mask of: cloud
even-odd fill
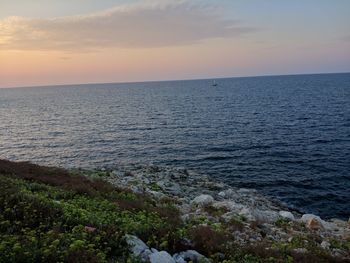
[[[244,26],[237,20],[225,18],[224,12],[215,6],[195,4],[189,1],[166,1],[146,1],[133,4],[119,6],[103,12],[87,15],[42,19],[15,17],[10,17],[0,20],[0,49],[33,50],[93,50],[108,47],[135,48],[150,48],[193,44],[207,39],[236,37],[255,30],[254,28]]]

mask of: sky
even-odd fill
[[[158,80],[189,79],[266,75],[350,72],[350,0],[296,0],[292,1],[270,0],[100,0],[0,0],[0,87],[95,83],[126,82]]]

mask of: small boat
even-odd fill
[[[213,82],[212,86],[218,86],[218,85],[214,79]]]

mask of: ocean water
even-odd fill
[[[67,86],[0,89],[0,157],[12,160],[28,160],[36,163],[69,167],[99,167],[130,163],[166,165],[186,167],[211,176],[234,186],[254,188],[303,212],[312,212],[327,218],[331,217],[348,218],[350,214],[350,74],[326,74],[316,75],[216,79],[218,86],[212,87],[212,80],[204,80]]]

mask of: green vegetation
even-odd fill
[[[350,251],[350,239],[345,242],[340,242],[339,240],[333,239],[331,240],[330,241],[330,247],[332,248],[339,249],[343,249],[349,251]]]
[[[275,223],[275,225],[286,230],[292,223],[290,220],[283,218],[279,218]]]
[[[220,216],[226,213],[227,211],[228,213],[228,209],[224,207],[214,207],[211,205],[208,205],[204,206],[204,211],[208,213],[209,215],[214,216]]]
[[[153,183],[149,185],[150,189],[154,191],[161,191],[161,190],[160,186],[155,183]]]
[[[329,257],[325,252],[316,245],[316,240],[309,236],[300,236],[286,244],[278,243],[265,239],[258,245],[238,245],[233,234],[236,231],[244,231],[246,221],[241,217],[233,218],[228,222],[213,222],[203,215],[183,222],[174,200],[168,197],[157,201],[145,194],[136,194],[127,189],[117,188],[100,179],[110,175],[107,171],[83,177],[78,171],[70,172],[61,169],[39,166],[28,163],[16,163],[0,160],[0,262],[140,262],[130,254],[125,238],[125,233],[136,235],[151,247],[173,253],[189,249],[194,249],[208,257],[214,262],[337,262]],[[227,210],[208,206],[203,209],[211,216],[220,216]],[[280,220],[275,224],[287,228],[292,227],[288,221]],[[292,250],[299,247],[307,248],[308,252],[303,255]],[[331,247],[342,247],[350,245],[333,241]]]
[[[0,167],[0,262],[120,262],[131,258],[124,237],[125,233],[134,234],[146,241],[151,246],[171,251],[179,241],[176,230],[180,228],[179,213],[174,206],[164,203],[157,204],[147,196],[136,195],[128,190],[114,188],[106,182],[95,180],[90,180],[82,176],[57,169],[47,168],[25,163],[15,164],[1,160]]]

